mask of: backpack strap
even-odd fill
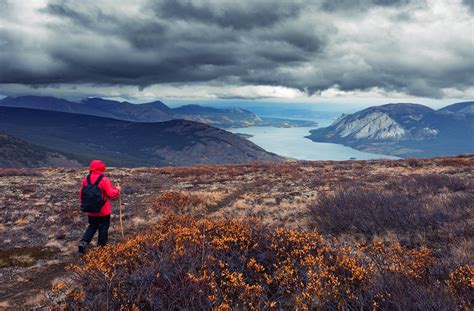
[[[87,184],[90,185],[92,184],[90,177],[90,174],[88,174],[87,177]]]
[[[98,186],[102,179],[103,179],[104,175],[100,175],[97,179],[94,184],[96,186]]]

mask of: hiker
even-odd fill
[[[88,226],[78,246],[79,252],[84,253],[88,245],[91,241],[96,231],[98,230],[98,245],[103,246],[108,242],[108,231],[110,223],[111,207],[110,199],[115,199],[120,196],[121,190],[120,186],[114,187],[109,179],[103,175],[106,168],[104,163],[98,160],[94,160],[90,162],[89,175],[85,177],[82,183],[80,193],[81,207],[81,211],[85,212],[88,216]]]

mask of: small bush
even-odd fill
[[[387,184],[386,188],[392,190],[399,189],[409,193],[419,193],[432,194],[440,191],[444,189],[455,192],[472,189],[472,182],[467,178],[452,176],[441,174],[427,174],[425,175],[420,175],[410,176],[392,181]]]
[[[27,193],[32,193],[36,192],[37,188],[37,185],[33,184],[24,184],[26,185],[22,185],[19,187],[22,192],[22,193],[26,194]]]
[[[459,267],[453,271],[449,273],[450,278],[448,282],[451,289],[452,294],[457,303],[462,306],[467,310],[472,310],[474,302],[474,265],[465,265]]]
[[[413,168],[422,167],[422,161],[418,159],[414,158],[408,158],[405,160],[408,166]]]
[[[471,155],[458,155],[460,156],[452,157],[448,157],[437,159],[435,160],[438,165],[443,166],[461,167],[466,166],[473,165],[474,163],[474,157]]]
[[[352,188],[347,190],[339,190],[332,194],[321,194],[315,202],[309,206],[310,212],[317,230],[323,233],[336,234],[353,232],[354,233],[361,233],[370,237],[375,234],[379,234],[389,230],[393,230],[399,232],[405,232],[422,228],[430,228],[437,219],[430,218],[430,214],[420,201],[410,197],[387,191],[381,191],[369,190],[362,188]]]
[[[195,215],[197,211],[201,211],[205,207],[206,203],[200,196],[177,191],[167,191],[151,200],[151,205],[153,209],[162,214],[191,214]]]

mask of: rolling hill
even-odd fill
[[[39,146],[31,144],[6,134],[0,134],[0,167],[37,167],[50,166],[54,167],[58,166],[67,167],[80,167],[81,165],[77,159],[73,159],[68,155]]]
[[[437,111],[423,105],[407,103],[390,104],[379,106],[371,107],[349,115],[343,115],[332,123],[329,127],[312,130],[308,137],[314,141],[338,143],[350,146],[363,151],[393,155],[403,157],[413,156],[426,157],[430,156],[451,155],[474,152],[474,114],[464,113],[473,110],[474,102],[454,104]]]
[[[106,161],[109,165],[124,166],[180,165],[219,164],[234,164],[255,161],[278,161],[283,158],[267,152],[249,141],[227,131],[196,122],[183,120],[176,120],[154,123],[138,123],[78,114],[21,108],[0,107],[0,131],[19,138],[27,142],[32,143],[76,156],[86,161],[95,158],[100,158]]]
[[[439,110],[441,112],[461,113],[464,114],[474,114],[474,101],[470,101],[466,102],[462,102],[453,104],[445,107]]]

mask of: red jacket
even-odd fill
[[[107,177],[104,176],[98,185],[102,192],[103,199],[107,199],[104,205],[101,210],[97,213],[86,212],[87,215],[92,216],[105,216],[110,215],[112,211],[111,206],[109,199],[114,199],[120,197],[120,190],[115,188]],[[100,175],[104,173],[106,168],[104,162],[97,160],[93,160],[90,164],[90,168],[91,182],[93,183],[97,180]],[[80,194],[81,199],[82,189],[87,183],[87,177],[85,177],[81,185]]]

